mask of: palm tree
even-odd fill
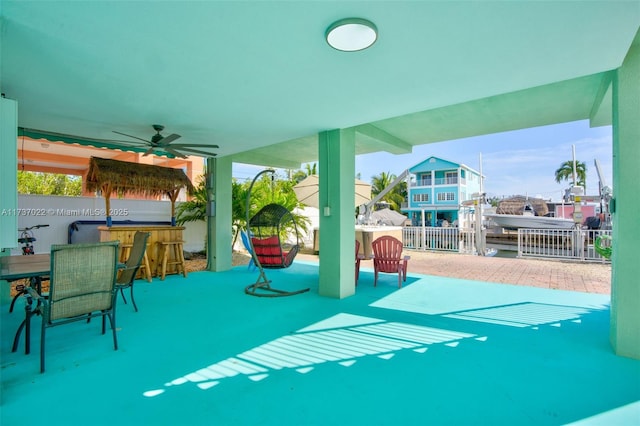
[[[307,176],[307,174],[302,170],[301,169],[294,171],[291,175],[291,180],[295,182],[296,183],[298,183],[305,179]]]
[[[566,180],[573,180],[573,174],[574,162],[570,160],[563,163],[561,165],[555,172],[555,179],[557,183],[561,183],[561,181]],[[586,177],[587,167],[584,162],[577,161],[575,162],[576,176],[576,180],[575,184],[584,188],[586,194]]]
[[[280,204],[290,211],[300,206],[293,190],[294,181],[274,179],[273,183],[269,177],[265,177],[257,182],[252,191],[252,203],[250,207],[250,216],[254,215],[259,209],[268,204],[273,203]],[[176,209],[177,215],[177,223],[181,225],[187,222],[202,221],[207,221],[206,207],[207,194],[205,176],[200,176],[198,185],[194,190],[191,200],[178,204]],[[232,184],[232,231],[233,235],[232,248],[235,244],[240,230],[246,229],[246,198],[250,182],[240,183],[233,179]],[[300,231],[307,232],[310,225],[309,219],[296,213],[292,214]]]
[[[294,172],[291,176],[291,180],[296,184],[300,182],[306,178],[311,175],[317,175],[317,163],[306,163],[305,166],[305,170],[300,169]]]
[[[232,247],[234,247],[240,231],[246,228],[246,199],[249,183],[245,182],[244,184],[239,183],[234,179],[232,182],[232,233],[234,237],[232,243]]]
[[[191,199],[178,204],[176,208],[177,224],[182,225],[188,222],[207,221],[207,215],[206,209],[207,201],[206,177],[203,175],[198,178],[198,184],[191,195]],[[234,179],[232,182],[232,223],[234,238],[234,244],[237,237],[238,231],[244,228],[246,220],[245,203],[248,184],[243,184],[239,183]]]
[[[317,163],[313,163],[313,165],[310,164],[310,163],[306,163],[305,166],[307,176],[314,175],[318,174],[317,173]]]
[[[371,189],[374,196],[379,194],[381,192],[387,187],[389,186],[394,179],[393,175],[387,172],[381,172],[380,174],[372,177],[371,183],[372,187]]]
[[[202,221],[206,221],[206,212],[207,194],[205,180],[205,175],[203,175],[198,178],[198,184],[194,189],[190,200],[176,204],[176,221],[178,225],[182,225],[187,222]]]
[[[293,188],[296,182],[292,180],[284,180],[276,178],[272,181],[270,176],[265,176],[255,183],[252,189],[249,210],[250,208],[249,216],[252,217],[264,206],[274,203],[282,206],[290,212],[297,227],[299,232],[308,234],[311,223],[308,217],[296,212],[294,209],[301,207]],[[250,182],[244,184],[243,211],[246,210],[246,196]],[[246,229],[246,211],[242,221],[242,228]],[[286,230],[290,233],[291,229]]]
[[[407,187],[406,182],[401,182],[393,188],[382,199],[390,204],[391,209],[400,212],[402,203],[406,200],[407,192]],[[396,176],[387,172],[381,172],[380,174],[372,178],[372,195],[375,196],[382,192],[386,188],[396,179]]]

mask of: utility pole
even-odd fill
[[[485,243],[483,235],[482,228],[483,205],[485,201],[485,196],[483,186],[482,159],[482,155],[480,152],[479,157],[479,169],[480,187],[479,192],[475,198],[474,202],[475,206],[475,233],[476,251],[478,256],[484,256],[486,252],[485,247]]]

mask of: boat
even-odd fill
[[[496,225],[503,228],[512,229],[528,228],[533,229],[571,229],[575,227],[575,223],[572,219],[568,219],[556,217],[538,216],[525,214],[521,215],[507,214],[499,214],[485,214],[485,218],[492,220]]]
[[[546,203],[543,199],[530,198],[526,196],[516,196],[503,200],[499,204],[496,213],[489,214],[489,213],[484,214],[485,219],[491,220],[496,226],[508,229],[518,229],[522,228],[537,229],[571,229],[575,227],[575,222],[571,219],[558,217],[548,216],[548,208]]]

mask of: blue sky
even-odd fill
[[[540,196],[546,199],[559,200],[568,183],[555,183],[554,171],[565,161],[572,159],[572,145],[575,145],[576,159],[585,163],[587,167],[587,195],[598,195],[598,177],[593,159],[598,159],[607,185],[612,186],[612,135],[610,126],[590,128],[587,120],[568,123],[500,133],[418,146],[414,148],[412,154],[394,155],[383,152],[357,156],[356,161],[356,171],[363,181],[370,182],[373,176],[386,172],[396,175],[429,157],[434,156],[466,165],[479,171],[480,154],[482,154],[482,171],[485,176],[485,190],[489,196],[506,196],[519,194],[533,196]],[[241,180],[250,179],[263,168],[234,164],[233,176]]]

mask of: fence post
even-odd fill
[[[522,229],[518,229],[518,257],[522,257],[522,246],[523,248],[522,239]]]

